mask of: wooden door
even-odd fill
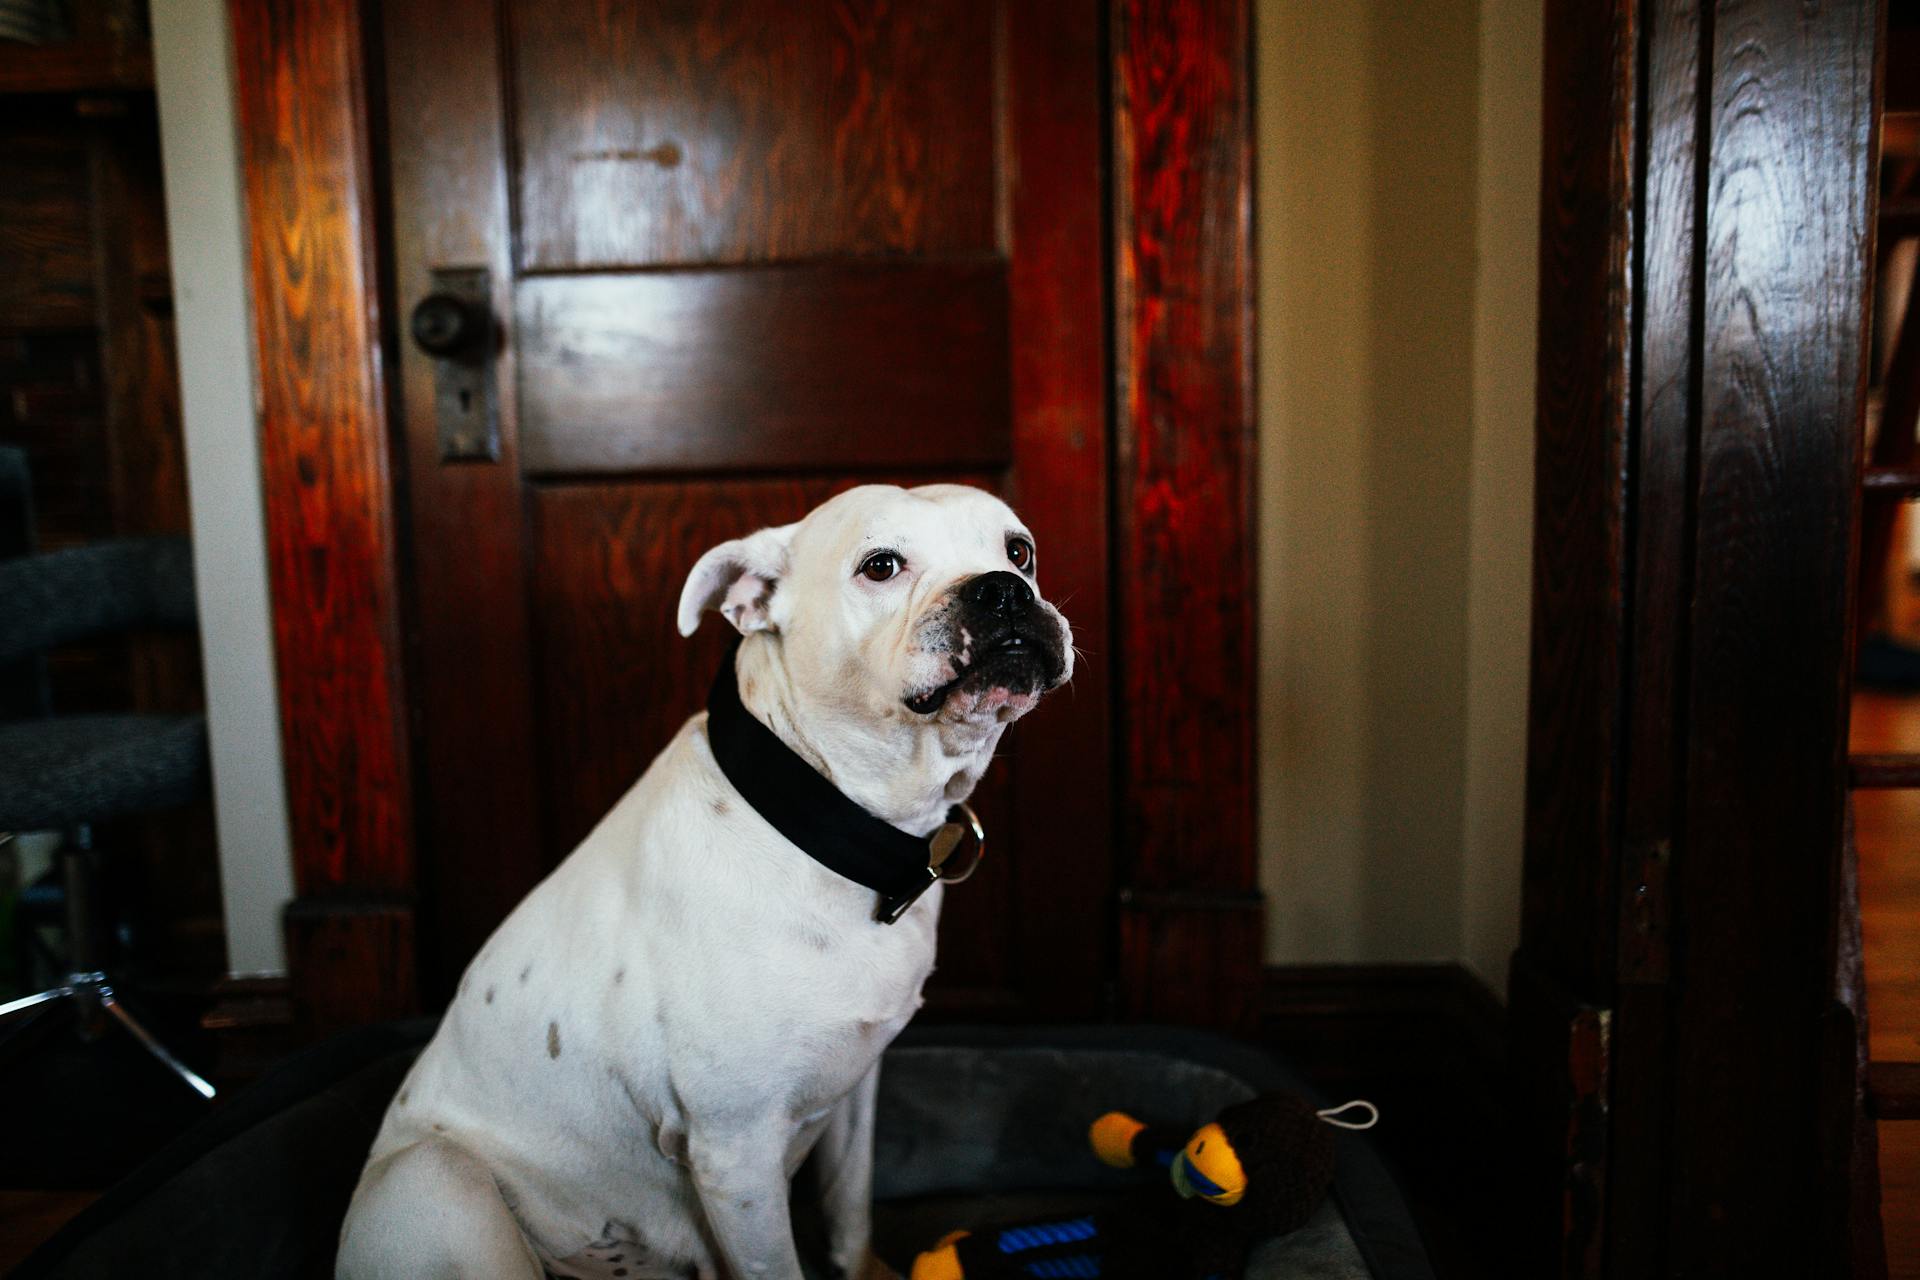
[[[1107,526],[1100,30],[1095,3],[956,0],[499,0],[497,4],[391,0],[383,9],[394,285],[403,311],[433,289],[436,269],[485,268],[499,342],[497,461],[445,461],[436,424],[434,364],[409,342],[397,359],[409,539],[402,546],[419,805],[423,994],[435,1004],[495,923],[588,829],[702,702],[726,636],[714,619],[690,642],[676,635],[673,604],[701,550],[761,525],[789,521],[851,482],[960,480],[1000,491],[1035,528],[1050,593],[1063,605],[1088,656],[1073,685],[1010,734],[979,798],[993,847],[982,875],[949,898],[933,1002],[989,1015],[1091,1013],[1102,996],[1110,923]]]
[[[1854,978],[1843,925],[1850,535],[1857,502],[1873,196],[1878,9],[1874,2],[1702,4],[1551,0],[1547,7],[1532,672],[1522,930],[1509,995],[1527,1199],[1517,1209],[1520,1272],[1530,1276],[1863,1275],[1848,1182],[1860,1165]]]

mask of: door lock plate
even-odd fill
[[[416,309],[414,327],[415,340],[424,348],[421,312],[432,306],[445,311],[449,300],[462,304],[457,324],[457,342],[451,350],[427,352],[434,365],[435,409],[440,456],[443,462],[492,462],[500,459],[495,370],[499,345],[490,289],[489,274],[486,268],[437,268],[432,271],[433,294]]]

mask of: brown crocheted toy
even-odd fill
[[[1335,1153],[1333,1126],[1354,1127],[1331,1119],[1338,1109],[1320,1113],[1296,1095],[1273,1092],[1224,1109],[1214,1121],[1192,1133],[1146,1124],[1117,1111],[1095,1120],[1089,1134],[1096,1156],[1114,1167],[1165,1167],[1177,1197],[1160,1188],[1145,1189],[1123,1206],[1112,1210],[951,1234],[915,1260],[910,1280],[1224,1280],[1242,1275],[1247,1255],[1256,1243],[1296,1229],[1312,1217],[1332,1183]]]

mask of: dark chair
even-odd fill
[[[62,646],[145,630],[193,628],[195,617],[191,553],[185,538],[159,537],[109,541],[72,549],[0,559],[0,669],[11,678],[13,718],[0,720],[0,833],[51,830],[65,832],[62,865],[70,971],[62,985],[0,1005],[0,1019],[53,1001],[74,1000],[89,1019],[96,1009],[114,1019],[160,1061],[206,1098],[214,1097],[214,1087],[182,1063],[127,1012],[103,969],[93,914],[92,826],[106,820],[177,807],[203,793],[209,776],[203,715],[115,714],[17,714],[20,706],[46,708],[41,654]]]

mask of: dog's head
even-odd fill
[[[953,724],[967,721],[1008,722],[1030,710],[1044,693],[1071,678],[1073,660],[1070,628],[1061,613],[1038,594],[1038,550],[1030,532],[1004,502],[979,488],[934,484],[911,490],[872,484],[840,493],[795,524],[765,529],[710,549],[694,566],[680,598],[678,621],[682,635],[692,635],[704,610],[714,607],[743,634],[774,633],[793,681],[810,695],[875,715]]]

